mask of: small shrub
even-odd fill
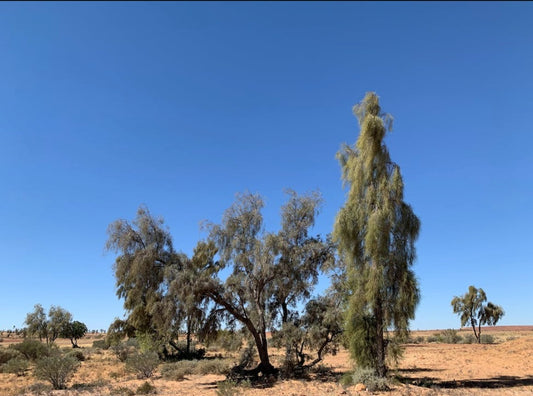
[[[443,331],[440,335],[441,341],[444,343],[452,344],[456,344],[460,342],[463,338],[458,334],[457,330],[452,329],[448,329]]]
[[[442,341],[442,339],[440,334],[437,333],[427,337],[426,341],[429,343],[438,343]]]
[[[188,367],[178,364],[182,362],[176,362],[178,363],[166,364],[162,367],[160,371],[163,378],[167,380],[180,381],[184,380],[186,375],[192,374],[192,367]]]
[[[219,382],[217,385],[216,395],[219,396],[235,396],[240,394],[241,392],[239,390],[237,382],[232,380],[224,380],[226,381]]]
[[[20,352],[14,349],[10,348],[6,349],[7,348],[0,348],[0,366],[8,362],[12,359],[23,356]]]
[[[473,334],[466,334],[461,341],[462,344],[472,344],[478,342]]]
[[[142,353],[136,353],[130,356],[126,361],[126,368],[130,371],[137,373],[137,377],[140,379],[145,378],[150,378],[160,362],[158,356],[156,352],[146,352]]]
[[[70,356],[81,362],[86,360],[86,358],[83,352],[79,350],[72,350],[67,353],[67,356]]]
[[[106,350],[109,349],[110,346],[105,339],[101,339],[103,340],[99,340],[93,341],[92,347]]]
[[[17,344],[13,344],[9,347],[18,351],[22,354],[29,360],[36,360],[45,357],[49,356],[51,349],[41,342],[36,340],[28,339],[24,339],[23,342]]]
[[[203,360],[198,362],[195,368],[194,373],[199,375],[214,374],[228,374],[230,370],[228,362],[220,359],[211,359],[209,360]]]
[[[24,375],[28,368],[29,364],[27,360],[23,358],[19,357],[16,358],[12,359],[11,359],[6,363],[2,366],[2,372],[7,373],[15,374],[18,376],[24,376]]]
[[[143,384],[138,387],[136,393],[145,395],[148,394],[152,394],[156,393],[156,389],[155,386],[151,385],[149,382],[145,381]]]
[[[389,379],[377,376],[373,369],[361,368],[356,368],[353,372],[345,374],[341,379],[341,383],[345,386],[349,386],[354,385],[360,383],[364,384],[369,392],[380,391],[385,391],[389,389]]]
[[[482,334],[481,337],[481,343],[484,344],[494,344],[495,342],[495,337],[489,334]]]
[[[79,366],[79,362],[74,358],[70,356],[53,355],[53,356],[46,357],[39,360],[37,362],[34,374],[39,379],[49,381],[54,389],[65,389],[68,381],[72,377]]]

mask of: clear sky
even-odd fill
[[[489,299],[506,309],[501,325],[533,325],[532,209],[533,183],[531,116],[533,112],[533,3],[474,2],[388,3],[361,2],[227,3],[65,3],[0,3],[0,183],[0,328],[20,327],[35,303],[63,306],[91,329],[106,329],[115,317],[123,316],[122,303],[116,296],[112,266],[116,255],[104,252],[107,225],[118,218],[132,220],[141,202],[166,220],[176,248],[188,254],[203,236],[198,223],[205,219],[218,222],[238,191],[262,193],[267,205],[264,212],[267,230],[277,231],[285,187],[301,192],[320,189],[325,201],[314,232],[324,235],[332,231],[334,217],[345,199],[335,155],[343,142],[354,144],[360,130],[350,109],[370,90],[379,94],[383,110],[395,116],[394,130],[386,139],[393,160],[402,167],[406,198],[422,221],[415,268],[423,296],[412,329],[456,328],[460,325],[449,304],[454,295],[464,294],[470,284],[484,288]],[[318,291],[328,285],[322,278]]]

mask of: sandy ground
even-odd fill
[[[410,344],[406,346],[405,354],[395,372],[396,379],[390,392],[373,393],[384,395],[533,395],[533,327],[496,328],[484,331],[495,336],[497,343],[489,345],[465,344]],[[124,366],[110,351],[91,350],[93,338],[86,338],[80,343],[85,354],[89,355],[69,384],[69,390],[51,391],[42,386],[41,395],[103,395],[118,394],[120,388],[134,391],[144,382],[125,370]],[[238,388],[236,394],[264,396],[351,395],[365,395],[371,392],[356,391],[354,386],[345,388],[338,383],[338,377],[351,368],[347,351],[342,351],[336,356],[328,356],[323,364],[331,369],[334,374],[302,380],[279,381],[265,388]],[[187,376],[185,380],[177,382],[165,380],[157,373],[149,382],[156,387],[158,395],[212,396],[217,394],[217,384],[225,378],[221,375]],[[0,374],[0,396],[39,394],[28,390],[37,383],[30,373],[21,378],[13,374]],[[421,335],[426,337],[439,331],[413,333],[414,337]],[[59,344],[65,348],[69,345],[69,340],[60,340]],[[0,345],[4,347],[15,340],[5,339]],[[465,328],[460,335],[470,332]]]

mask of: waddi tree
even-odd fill
[[[387,352],[395,358],[398,348],[390,348],[392,339],[388,334],[390,329],[394,331],[396,340],[407,337],[409,320],[414,318],[415,309],[419,301],[419,289],[412,267],[415,257],[415,242],[419,234],[420,222],[409,204],[405,203],[403,198],[404,182],[398,165],[392,161],[384,141],[385,134],[392,127],[392,116],[382,113],[377,95],[371,91],[353,109],[360,126],[359,136],[354,147],[345,144],[338,154],[344,186],[348,189],[346,202],[336,216],[333,237],[338,246],[339,253],[346,266],[349,295],[346,315],[345,330],[352,358],[361,366],[374,369],[378,376],[383,377],[387,374],[386,358]]]

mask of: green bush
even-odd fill
[[[152,394],[156,393],[156,388],[148,382],[147,381],[138,387],[136,393],[145,395],[148,394]]]
[[[0,366],[8,362],[12,359],[23,356],[20,352],[12,348],[0,348]]]
[[[71,350],[65,355],[70,356],[81,362],[86,360],[86,358],[83,352],[79,350]]]
[[[174,364],[165,364],[160,370],[162,377],[167,380],[176,381],[180,381],[184,380],[186,375],[192,374],[192,370],[188,367],[184,367],[180,365]]]
[[[66,389],[66,384],[73,375],[79,366],[79,362],[74,358],[70,356],[53,355],[38,360],[36,366],[34,374],[39,379],[45,380],[51,383],[54,389]]]
[[[219,382],[217,385],[216,395],[219,396],[235,396],[240,394],[241,393],[236,382],[232,380],[224,380],[226,381]]]
[[[494,344],[495,342],[495,337],[489,334],[482,334],[481,337],[481,343],[484,344]]]
[[[145,352],[141,353],[135,353],[128,357],[126,361],[126,367],[128,370],[136,373],[139,379],[146,378],[150,378],[157,367],[160,363],[159,358],[156,352]]]
[[[106,350],[110,348],[110,346],[107,340],[103,339],[101,340],[99,340],[93,341],[92,347]]]
[[[440,334],[441,342],[451,344],[455,344],[459,343],[462,339],[462,337],[458,334],[457,330],[452,329],[449,329],[445,330]]]
[[[27,360],[23,358],[19,357],[18,357],[11,359],[6,363],[2,366],[2,372],[4,373],[8,373],[15,374],[18,376],[23,376],[28,369],[29,364]]]
[[[436,343],[441,341],[440,336],[438,335],[431,335],[433,336],[428,336],[426,340],[429,343]]]
[[[345,374],[341,379],[341,383],[345,386],[349,386],[354,385],[360,383],[364,384],[369,392],[381,391],[385,391],[389,389],[389,379],[377,376],[373,369],[363,368],[356,368],[353,372]]]
[[[472,344],[478,342],[473,334],[466,334],[461,341],[462,344]]]
[[[111,346],[109,349],[113,351],[113,352],[121,362],[125,362],[136,350],[136,347],[130,342],[119,342],[121,343]]]
[[[220,359],[206,359],[204,360],[186,360],[165,364],[161,369],[161,374],[165,379],[179,381],[183,380],[186,375],[226,374],[228,374],[230,370],[230,364],[228,360]]]
[[[36,360],[50,355],[51,348],[47,347],[46,345],[39,341],[30,339],[24,339],[22,343],[14,344],[10,345],[10,347],[18,351],[23,355],[29,360]]]

